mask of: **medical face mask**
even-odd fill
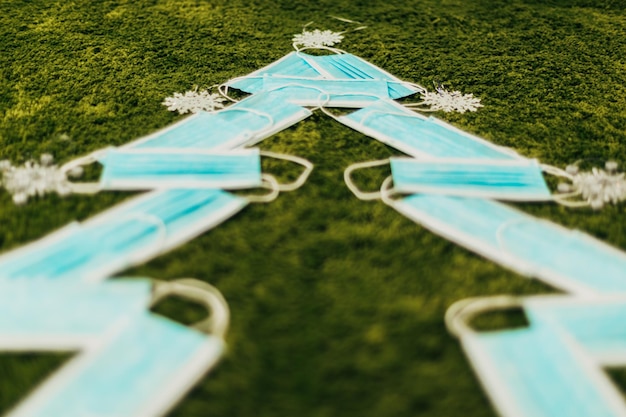
[[[411,95],[420,90],[409,83],[404,82],[376,66],[354,55],[346,53],[320,56],[316,56],[300,53],[301,57],[327,79],[347,80],[351,79],[356,80],[360,79],[365,80],[383,80],[388,82],[388,94],[392,99],[396,99]]]
[[[521,156],[508,149],[498,146],[478,137],[471,135],[432,117],[428,118],[415,113],[392,101],[380,100],[374,104],[345,116],[336,117],[338,121],[360,132],[410,155],[419,158],[435,157],[440,158],[461,158],[506,160],[521,159]]]
[[[143,262],[189,240],[229,218],[244,207],[250,200],[218,190],[209,189],[201,190],[172,190],[152,192],[132,199],[82,224],[71,227],[0,257],[0,279],[32,278],[63,279],[87,281],[100,280],[135,264]]]
[[[35,279],[26,280],[0,280],[0,347],[4,350],[32,350],[41,351],[80,349],[87,344],[95,343],[106,329],[117,322],[144,312],[149,306],[152,295],[152,281],[144,279],[118,279],[97,284]]]
[[[188,327],[145,311],[125,316],[123,320],[113,322],[99,334],[94,343],[85,344],[81,352],[72,359],[66,367],[49,378],[23,403],[18,405],[9,415],[13,417],[25,417],[64,416],[69,417],[98,416],[154,416],[163,414],[175,404],[190,386],[214,366],[224,351],[224,337],[228,324],[228,308],[219,293],[207,291],[205,283],[187,279],[163,283],[174,295],[195,299],[200,303],[211,307],[211,324],[202,331],[196,330],[197,326]],[[161,294],[160,286],[155,286],[155,294]],[[47,313],[54,316],[54,310]]]
[[[382,199],[402,214],[434,232],[472,251],[525,275],[533,277],[570,292],[585,294],[607,294],[617,292],[626,292],[626,254],[580,231],[572,230],[538,219],[505,205],[485,199],[453,197],[431,194],[416,194],[397,200],[386,197]]]
[[[61,167],[61,171],[66,177],[74,170],[88,164],[99,162],[105,167],[98,183],[85,183],[67,182],[71,192],[91,194],[104,190],[186,189],[201,189],[205,188],[226,189],[235,189],[260,187],[269,188],[275,191],[293,191],[302,186],[312,171],[314,165],[305,159],[289,155],[255,149],[239,149],[228,151],[207,151],[191,149],[147,149],[107,148],[69,162]],[[288,161],[300,165],[305,169],[293,183],[279,184],[272,175],[261,173],[261,156]],[[264,202],[268,197],[262,197],[258,202]]]
[[[264,90],[282,96],[286,100],[292,103],[304,106],[349,107],[359,108],[364,107],[381,98],[388,98],[387,82],[380,80],[326,80],[264,76]]]
[[[264,139],[304,119],[312,114],[308,109],[290,103],[281,97],[267,93],[259,93],[248,97],[221,110],[213,113],[200,112],[188,117],[177,123],[160,131],[125,145],[124,148],[148,149],[163,148],[189,148],[211,150],[231,149],[245,145],[251,145]]]
[[[351,54],[336,54],[324,56],[315,56],[300,52],[292,52],[280,60],[248,75],[231,80],[225,85],[229,88],[235,88],[250,93],[256,93],[269,90],[263,81],[266,76],[290,78],[327,80],[376,80],[386,82],[386,96],[396,99],[416,93],[419,89],[409,83],[404,82],[383,70],[366,61]]]
[[[262,181],[260,153],[258,149],[242,149],[227,151],[209,151],[186,149],[118,149],[113,148],[94,153],[93,158],[104,166],[99,183],[92,185],[99,190],[144,190],[148,189],[191,188],[199,189],[204,188],[235,189],[261,187]]]
[[[390,163],[395,191],[405,194],[420,193],[489,198],[503,200],[526,201],[549,201],[553,199],[543,177],[541,168],[536,160],[507,160],[435,159],[390,158]]]
[[[292,52],[279,60],[246,76],[236,78],[227,82],[225,86],[229,88],[234,88],[248,93],[255,94],[264,91],[264,75],[304,78],[322,78],[319,72],[317,71],[305,60],[296,52]]]
[[[458,325],[459,310],[471,309],[473,304],[461,302],[452,306],[446,315],[449,330],[458,337],[475,371],[499,414],[505,417],[551,417],[557,416],[580,417],[594,416],[613,417],[626,417],[626,405],[619,392],[599,366],[591,360],[584,348],[575,338],[556,325],[530,320],[530,327],[498,331],[477,332],[464,325]]]
[[[626,297],[622,295],[610,295],[595,297],[541,296],[524,298],[524,310],[528,318],[534,323],[543,323],[557,325],[573,337],[595,361],[605,366],[623,366],[626,362],[626,328],[623,324],[626,313]]]

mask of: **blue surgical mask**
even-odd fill
[[[395,191],[405,194],[422,193],[489,198],[504,200],[531,201],[548,201],[553,199],[543,177],[541,168],[536,160],[503,160],[435,159],[391,158],[390,162]]]
[[[97,284],[50,280],[46,279],[28,279],[24,280],[0,280],[0,349],[42,351],[79,349],[101,337],[108,327],[144,312],[149,306],[152,295],[152,281],[144,279],[118,279]]]
[[[572,336],[596,362],[606,366],[623,366],[626,362],[626,329],[623,325],[624,317],[626,317],[626,298],[622,295],[614,295],[594,297],[576,297],[555,295],[553,296],[537,296],[524,298],[524,311],[529,320],[534,323],[555,324]]]
[[[305,106],[350,107],[364,107],[381,98],[388,98],[387,82],[382,80],[327,80],[264,76],[264,90],[282,96],[286,100],[292,103]]]
[[[58,416],[77,417],[101,415],[112,416],[149,416],[160,415],[172,407],[189,388],[192,383],[214,366],[224,351],[224,336],[228,323],[228,310],[221,296],[210,294],[202,295],[202,303],[212,309],[210,326],[202,332],[148,312],[147,296],[151,296],[151,288],[144,281],[136,283],[125,281],[115,284],[98,284],[95,292],[81,284],[83,292],[73,292],[75,297],[86,296],[85,300],[70,299],[71,289],[54,287],[56,283],[46,285],[34,292],[57,298],[51,302],[42,295],[42,301],[55,309],[44,309],[44,316],[56,317],[57,321],[68,321],[65,326],[44,320],[38,326],[42,336],[57,336],[62,340],[77,336],[82,352],[74,357],[65,369],[52,376],[21,404],[8,415],[13,417]],[[185,291],[199,292],[207,284],[195,282],[193,289],[188,279],[165,283],[171,287],[185,286]],[[47,343],[43,338],[38,345],[23,345],[21,349],[43,348]],[[144,304],[142,311],[127,308],[138,303]],[[94,302],[94,308],[84,310],[89,299]],[[49,345],[55,341],[48,338],[48,347],[57,348],[65,345]],[[52,293],[43,293],[42,289],[52,289]],[[101,299],[91,293],[100,291]],[[72,306],[78,308],[70,312]],[[116,306],[122,309],[121,315]],[[36,310],[36,306],[27,304]]]
[[[455,319],[450,320],[451,310],[458,314],[457,303],[445,316],[450,330],[456,333],[481,382],[500,415],[523,417],[551,417],[555,416],[584,417],[590,416],[621,417],[626,416],[626,405],[619,392],[599,366],[591,360],[584,348],[578,341],[555,323],[544,321],[535,322],[530,316],[529,327],[497,331],[477,332],[465,326],[457,326]],[[465,309],[472,309],[472,303],[462,302]]]
[[[615,328],[602,327],[607,333],[593,330],[580,340],[581,335],[570,332],[574,323],[590,329],[600,317],[618,327],[617,317],[609,317],[607,309],[602,306],[606,300],[584,300],[567,297],[531,297],[523,299],[501,296],[486,298],[463,300],[454,304],[446,313],[446,323],[450,332],[458,337],[479,378],[496,408],[501,416],[542,417],[562,416],[583,417],[589,416],[620,417],[626,415],[626,405],[620,393],[600,367],[593,354],[588,350],[589,334],[598,337],[597,342],[615,340]],[[500,308],[506,307],[507,299],[510,307],[523,307],[529,320],[529,326],[524,328],[477,332],[468,325],[473,315],[491,310],[490,305]],[[576,319],[568,319],[569,313],[574,313],[574,317],[590,313],[585,324]],[[602,315],[590,310],[591,304],[604,310]],[[565,313],[564,309],[569,311],[561,317],[555,311]],[[566,324],[560,322],[562,318],[570,321]],[[621,302],[623,310],[624,298]]]
[[[86,222],[24,247],[0,257],[0,279],[25,278],[65,279],[87,281],[97,281],[136,264],[145,261],[185,242],[219,224],[239,211],[249,202],[246,198],[238,197],[220,190],[207,189],[203,190],[172,190],[152,192],[132,199]]]
[[[200,112],[170,126],[160,131],[125,145],[124,148],[150,149],[163,148],[226,149],[230,149],[256,143],[304,119],[312,114],[308,109],[289,103],[280,96],[269,93],[259,93],[248,97],[215,113]]]
[[[229,88],[234,88],[248,93],[255,94],[264,91],[264,82],[263,80],[265,75],[294,77],[307,78],[321,78],[320,74],[305,60],[301,58],[297,52],[292,52],[277,61],[246,76],[236,78],[226,83]]]
[[[378,67],[354,55],[346,53],[321,56],[315,56],[299,53],[301,57],[327,79],[348,80],[383,80],[388,82],[388,94],[392,99],[396,99],[411,95],[419,90],[408,83],[402,81]]]
[[[573,231],[533,217],[511,207],[489,200],[473,198],[453,197],[431,194],[416,194],[398,200],[384,199],[387,203],[404,215],[432,231],[493,261],[510,268],[524,275],[534,277],[564,290],[582,294],[607,294],[626,291],[626,254],[580,231]]]
[[[325,80],[375,80],[385,82],[387,91],[384,96],[396,99],[411,95],[420,90],[409,83],[402,81],[376,66],[352,54],[336,54],[324,56],[315,56],[300,52],[292,52],[281,59],[265,67],[246,76],[240,77],[230,81],[226,85],[230,88],[235,88],[250,93],[257,93],[263,91],[268,91],[268,87],[264,83],[263,79],[267,76]]]
[[[428,118],[411,111],[399,104],[390,100],[380,100],[374,104],[345,116],[338,117],[337,120],[350,127],[414,157],[463,158],[511,160],[523,158],[508,149],[497,146],[485,140],[462,131],[450,125],[432,117]]]
[[[252,188],[261,186],[261,161],[258,149],[245,149],[218,152],[212,151],[165,149],[111,149],[101,154],[98,160],[104,167],[99,184],[100,189],[113,190],[140,190],[164,188],[210,188],[229,189]]]

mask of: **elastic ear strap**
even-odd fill
[[[262,179],[263,183],[261,187],[267,189],[271,190],[269,194],[258,196],[246,196],[249,202],[254,203],[268,203],[274,201],[278,196],[280,191],[280,187],[276,179],[272,175],[266,174],[262,174]]]
[[[475,330],[469,324],[471,320],[479,314],[496,310],[503,310],[515,308],[523,308],[523,303],[521,298],[512,296],[503,295],[501,296],[471,298],[458,301],[451,305],[445,313],[444,322],[450,334],[459,339],[465,335],[475,333]]]
[[[269,127],[273,126],[275,123],[274,119],[271,115],[254,109],[244,108],[239,108],[230,106],[218,111],[217,113],[222,113],[232,111],[236,111],[247,112],[251,113],[267,118],[269,121]]]
[[[297,43],[293,43],[292,45],[298,54],[299,53],[308,50],[327,50],[339,55],[342,54],[347,54],[347,52],[341,49],[324,46],[310,47],[299,48],[297,47]]]
[[[557,194],[552,196],[553,200],[559,204],[567,207],[574,208],[585,207],[590,205],[587,201],[570,201],[567,199],[575,197],[582,195],[580,189],[569,193]],[[571,181],[575,180],[574,179],[573,175],[559,168],[550,165],[542,164],[540,166],[543,171],[554,176],[565,178]]]
[[[344,180],[347,186],[354,195],[361,200],[366,201],[375,200],[381,198],[381,191],[371,192],[364,192],[359,189],[354,183],[351,176],[352,172],[358,170],[377,166],[381,166],[389,163],[389,159],[384,159],[382,160],[370,161],[352,164],[344,172]]]
[[[396,201],[391,197],[397,193],[393,188],[393,176],[390,175],[385,179],[381,185],[380,193],[381,197],[381,201],[390,206],[393,207]]]
[[[173,295],[181,297],[200,304],[207,308],[210,313],[209,317],[191,326],[192,327],[202,332],[213,335],[223,340],[227,332],[230,319],[230,312],[227,304],[223,296],[216,288],[209,284],[199,280],[191,278],[182,278],[171,282],[163,281],[155,281],[153,289],[153,297],[151,301],[151,306],[153,306],[163,299]]]
[[[309,161],[303,158],[295,156],[284,154],[276,153],[269,151],[261,151],[260,155],[276,159],[289,161],[295,163],[304,167],[304,169],[300,176],[292,183],[278,185],[278,190],[282,192],[286,192],[293,191],[303,186],[310,175],[313,169],[314,165]]]
[[[89,183],[75,183],[70,181],[67,174],[73,169],[94,163],[98,161],[98,156],[107,151],[106,149],[93,152],[87,155],[68,162],[59,169],[63,173],[72,192],[78,194],[94,194],[100,191],[101,187],[100,183],[95,182]]]

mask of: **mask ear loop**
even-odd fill
[[[524,306],[521,298],[513,296],[502,295],[499,296],[471,298],[458,301],[451,305],[446,312],[444,317],[444,321],[449,333],[455,337],[460,339],[469,334],[474,334],[478,333],[468,323],[479,314],[496,310],[504,310],[516,308],[523,308]]]
[[[288,161],[293,162],[304,167],[303,171],[297,179],[291,183],[285,184],[279,184],[277,189],[281,192],[287,192],[296,190],[305,184],[313,169],[314,165],[309,161],[303,158],[298,157],[284,154],[276,153],[269,151],[260,151],[260,155],[276,159]]]
[[[564,206],[572,208],[586,207],[590,205],[587,201],[570,201],[567,199],[580,196],[582,193],[580,189],[575,189],[573,192],[553,195],[553,201]],[[541,169],[547,173],[555,176],[565,178],[573,182],[574,178],[571,174],[559,168],[553,166],[541,164]]]
[[[390,175],[385,179],[381,185],[380,193],[381,195],[381,201],[393,208],[394,204],[395,206],[396,201],[391,197],[398,194],[393,187],[393,176]]]
[[[252,203],[268,203],[274,201],[278,196],[280,192],[280,186],[277,180],[272,175],[268,174],[262,174],[262,183],[261,188],[270,190],[269,194],[257,196],[244,196],[248,201]]]
[[[363,201],[368,201],[380,199],[382,195],[380,191],[372,192],[365,192],[360,190],[354,183],[351,176],[352,172],[361,169],[385,165],[389,163],[389,159],[382,159],[384,160],[379,160],[356,163],[351,165],[345,169],[344,174],[344,181],[351,192],[359,199]]]
[[[79,194],[95,194],[102,190],[100,182],[80,183],[76,183],[69,180],[70,175],[67,175],[74,169],[98,162],[100,156],[108,150],[106,149],[102,149],[94,152],[83,157],[78,158],[67,163],[60,167],[60,171],[63,173],[67,180],[68,185],[72,193]]]
[[[221,84],[215,85],[219,94],[228,100],[234,103],[240,102],[241,101],[233,98],[228,95],[228,89],[230,88],[229,84],[238,81],[242,80],[255,79],[263,79],[263,75],[256,76],[252,76],[248,75],[249,76],[241,76],[233,78]]]
[[[152,293],[152,298],[150,302],[150,308],[162,300],[170,296],[177,296],[199,304],[205,307],[210,314],[207,318],[192,325],[190,327],[206,334],[212,335],[224,341],[229,326],[230,318],[230,312],[227,303],[223,296],[216,288],[209,284],[199,280],[191,278],[182,278],[170,282],[166,281],[154,281]]]
[[[333,52],[335,54],[339,55],[343,54],[347,54],[347,52],[341,49],[324,46],[307,47],[299,48],[296,43],[292,43],[292,45],[297,54],[300,55],[301,52],[308,50],[325,50]]]

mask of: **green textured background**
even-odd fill
[[[588,1],[384,0],[250,1],[150,0],[112,1],[0,0],[0,158],[20,162],[52,152],[60,163],[107,145],[120,145],[179,119],[159,103],[172,92],[207,87],[267,65],[291,51],[291,39],[308,21],[316,21],[312,28],[343,30],[352,26],[329,18],[331,14],[363,22],[369,29],[347,34],[341,47],[407,80],[430,86],[434,80],[481,98],[485,107],[472,114],[436,114],[454,125],[547,163],[562,166],[581,158],[613,159],[626,163],[626,1]],[[342,171],[351,163],[399,153],[319,114],[263,142],[260,147],[307,157],[317,166],[306,186],[267,205],[252,205],[224,224],[168,254],[122,275],[170,279],[188,275],[213,283],[225,294],[233,313],[228,356],[172,411],[171,416],[266,416],[479,417],[495,415],[456,342],[446,331],[442,319],[447,306],[464,297],[504,293],[531,294],[552,290],[492,264],[424,230],[380,202],[363,203],[352,196],[343,183]],[[75,219],[85,219],[129,196],[121,193],[35,199],[24,207],[15,207],[7,193],[0,192],[0,247],[4,252],[37,238]],[[525,211],[587,232],[626,250],[624,205],[608,207],[600,212],[567,209],[553,204],[518,204]],[[70,355],[1,354],[0,359],[0,410],[6,411]],[[188,321],[197,311],[184,304],[163,304],[159,312]],[[360,181],[372,187],[386,175],[383,169]]]

